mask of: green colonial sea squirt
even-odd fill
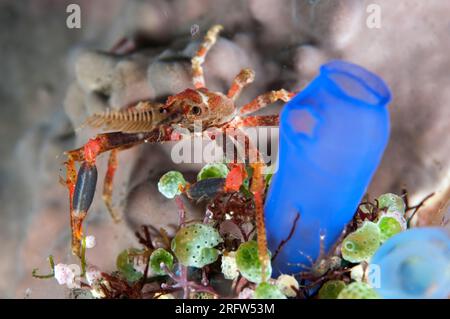
[[[142,278],[143,273],[137,270],[133,261],[135,256],[140,255],[144,252],[141,249],[131,248],[122,251],[117,257],[116,262],[116,266],[118,270],[128,282],[134,282]]]
[[[407,229],[407,222],[402,213],[397,211],[393,212],[383,213],[379,218],[377,224],[380,230],[380,239],[382,243],[383,243],[390,238],[395,235]]]
[[[150,267],[152,271],[155,275],[165,275],[166,271],[165,270],[161,268],[161,263],[165,263],[164,264],[170,271],[173,267],[173,255],[171,254],[166,250],[162,248],[159,248],[152,252],[152,253],[150,257]]]
[[[372,288],[367,284],[362,282],[354,282],[343,288],[339,294],[337,299],[380,299],[380,297],[378,293]]]
[[[186,181],[181,173],[177,171],[169,171],[163,175],[160,179],[158,183],[158,191],[162,194],[167,198],[172,199],[177,195],[179,195],[183,192],[181,190],[187,185]]]
[[[387,193],[382,195],[377,198],[378,204],[379,209],[384,209],[388,212],[399,212],[404,213],[406,208],[405,204],[402,198],[399,196],[395,194],[389,193]]]
[[[258,252],[258,246],[256,241],[252,240],[252,241],[245,242],[240,245],[236,253],[236,261],[237,267],[242,276],[248,280],[255,283],[259,283],[263,281],[262,270],[262,266],[259,259]],[[266,278],[270,278],[272,271],[271,265],[269,262],[265,269],[266,274],[265,275]],[[268,255],[270,256],[270,251],[268,251]]]
[[[216,261],[219,255],[219,251],[215,247],[223,241],[216,229],[209,225],[199,223],[183,227],[179,229],[171,244],[171,248],[180,263],[186,266],[201,268]]]
[[[343,240],[341,250],[343,259],[353,263],[359,263],[368,260],[376,251],[380,245],[380,231],[378,225],[372,222],[365,222],[360,228],[355,231],[351,233]]]
[[[325,282],[320,289],[318,295],[319,299],[337,299],[339,294],[346,286],[345,282],[341,280],[332,280]]]
[[[197,181],[199,181],[210,178],[226,178],[229,172],[228,168],[225,164],[221,163],[214,163],[210,164],[206,164],[200,171],[197,176]]]
[[[254,292],[253,299],[286,299],[286,297],[282,292],[276,285],[270,284],[266,282],[264,282],[259,284],[256,288]]]

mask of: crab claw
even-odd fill
[[[95,191],[97,179],[97,169],[94,163],[83,162],[80,167],[78,174],[73,196],[72,203],[71,219],[72,227],[72,251],[74,255],[81,256],[81,247],[80,243],[82,238],[82,224],[93,199]]]
[[[199,201],[205,199],[210,199],[220,192],[224,191],[225,182],[225,178],[208,178],[197,182],[193,184],[187,189],[186,194],[188,198]]]
[[[244,166],[240,164],[235,164],[237,165],[231,165],[233,166],[228,174],[226,178],[225,185],[225,191],[231,192],[232,191],[239,191],[240,188],[244,181],[247,176],[247,174]]]
[[[95,164],[84,162],[81,166],[79,170],[72,203],[73,212],[76,217],[80,217],[86,214],[89,208],[92,203],[95,192],[97,180],[97,169]]]

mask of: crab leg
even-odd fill
[[[74,247],[76,247],[76,254],[79,255],[80,249],[79,239],[75,240],[78,236],[77,237],[77,232],[75,224],[75,219],[73,211],[73,199],[75,190],[75,186],[77,179],[77,173],[75,165],[75,161],[69,154],[68,159],[65,163],[66,169],[66,178],[65,182],[67,189],[68,187],[69,195],[70,219],[70,223],[72,231],[72,250],[75,255]],[[77,243],[78,246],[74,245]]]
[[[240,72],[235,78],[227,94],[227,96],[233,100],[234,101],[237,99],[241,92],[244,87],[253,82],[255,78],[255,74],[253,70],[249,68],[245,68],[240,71]]]
[[[264,203],[263,199],[265,190],[265,185],[263,177],[262,172],[264,165],[262,162],[251,163],[251,167],[253,168],[253,173],[251,185],[250,190],[254,197],[255,207],[255,213],[257,232],[258,256],[261,264],[262,276],[262,282],[266,281],[266,270],[268,266],[269,258],[267,251],[267,239],[264,216]]]
[[[233,138],[238,141],[243,139],[246,157],[245,162],[249,161],[250,165],[253,169],[253,173],[251,181],[250,192],[253,194],[255,206],[255,215],[257,231],[258,257],[261,264],[262,272],[262,281],[266,281],[265,270],[268,268],[269,258],[267,251],[267,240],[264,216],[264,204],[265,184],[263,176],[263,170],[265,166],[261,159],[262,158],[257,148],[251,143],[249,138],[243,131],[236,127],[233,133]]]
[[[111,150],[109,156],[106,174],[105,174],[103,190],[102,198],[114,222],[120,222],[120,215],[114,207],[112,202],[113,184],[115,174],[117,169],[118,163],[117,156],[119,151],[124,150],[130,148],[130,146],[126,147],[122,147]]]
[[[262,281],[266,282],[266,271],[269,261],[269,257],[267,251],[267,239],[264,216],[264,201],[263,199],[265,191],[265,185],[263,175],[263,170],[265,166],[261,159],[261,156],[258,150],[250,141],[250,140],[242,130],[236,129],[238,135],[242,133],[245,137],[245,146],[248,151],[248,156],[250,160],[250,165],[253,169],[253,173],[251,181],[250,192],[253,194],[255,206],[255,215],[257,232],[258,257],[261,264],[262,277]]]
[[[193,83],[196,88],[200,88],[205,87],[205,83],[202,65],[204,63],[206,55],[210,49],[215,43],[217,39],[219,33],[224,27],[220,25],[215,25],[210,28],[205,37],[196,54],[191,61],[192,65],[193,79]]]
[[[146,133],[139,133],[127,134],[118,132],[101,134],[95,138],[88,141],[83,147],[67,152],[68,160],[66,163],[67,173],[66,185],[69,191],[71,224],[72,230],[72,250],[73,254],[80,256],[82,233],[82,223],[86,216],[92,202],[95,191],[97,179],[96,158],[101,153],[112,150],[114,151],[140,144],[145,142],[150,143],[179,140],[181,135],[174,134],[171,127],[160,128]],[[107,174],[106,188],[109,188],[112,184],[115,168],[115,154],[110,160],[109,170]],[[82,162],[78,174],[75,174],[75,162]]]
[[[238,147],[244,148],[244,162],[249,163],[253,169],[253,173],[251,181],[250,191],[253,195],[255,206],[255,215],[257,231],[258,257],[261,264],[263,281],[267,280],[265,270],[268,268],[269,258],[267,251],[267,240],[264,216],[264,204],[265,184],[263,176],[263,170],[265,166],[259,151],[251,142],[249,137],[237,126],[223,127],[223,134],[225,134],[225,138],[229,139]],[[225,186],[224,191],[230,191],[228,181],[223,181],[221,178],[214,181],[209,181],[217,188],[221,188]],[[200,185],[194,187],[192,191],[188,192],[188,196],[194,197],[198,197],[197,191],[200,193],[206,193],[201,189]],[[241,159],[237,158],[236,153],[232,161],[236,163],[242,163]],[[270,116],[270,121],[274,122],[274,120],[278,116]],[[241,184],[237,183],[237,187],[239,188]],[[237,167],[242,166],[242,164],[237,164]],[[252,124],[257,125],[254,120]]]
[[[237,126],[246,127],[270,126],[278,126],[279,124],[279,115],[263,115],[259,116],[249,116],[241,119],[237,122]]]
[[[268,92],[259,96],[252,101],[242,107],[239,112],[239,115],[244,115],[255,112],[260,109],[266,107],[266,106],[279,100],[286,102],[290,101],[295,95],[295,93],[289,92],[281,88],[280,90]]]
[[[117,167],[117,159],[118,149],[113,149],[110,153],[108,163],[107,171],[104,180],[104,184],[102,197],[105,204],[112,218],[115,222],[119,222],[120,220],[119,214],[116,211],[112,204],[112,200],[113,184],[114,177]]]

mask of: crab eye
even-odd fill
[[[191,108],[191,112],[192,114],[197,116],[201,114],[202,113],[202,109],[198,106],[194,106]]]

